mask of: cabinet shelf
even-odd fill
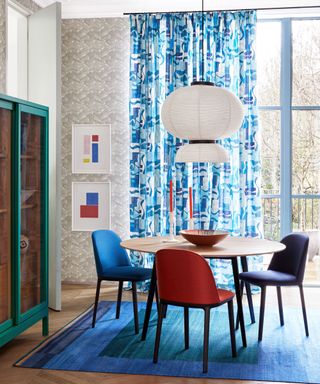
[[[37,207],[36,205],[29,204],[25,204],[21,206],[21,209],[31,209]]]
[[[36,156],[30,155],[21,155],[20,158],[26,160],[36,160],[37,158]]]
[[[8,267],[8,263],[6,261],[5,263],[3,262],[1,263],[0,264],[0,275],[1,273],[3,268],[7,268]]]
[[[0,208],[0,214],[7,213],[8,211],[9,210]]]
[[[30,239],[28,240],[33,240],[41,238],[41,235],[37,233],[22,233]]]
[[[0,159],[6,159],[7,157],[7,155],[0,153]]]

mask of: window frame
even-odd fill
[[[262,105],[258,105],[258,111],[279,111],[280,115],[280,194],[273,195],[269,194],[262,194],[262,198],[279,198],[280,210],[280,237],[282,238],[291,232],[293,227],[292,203],[292,199],[297,198],[302,198],[306,196],[310,199],[320,199],[320,194],[298,194],[292,195],[292,149],[293,144],[292,135],[293,130],[292,121],[292,112],[297,111],[320,110],[320,100],[318,105],[301,106],[292,104],[293,59],[292,38],[292,22],[298,20],[306,21],[307,20],[320,20],[320,16],[290,16],[292,17],[258,19],[258,23],[271,22],[279,22],[281,26],[280,66],[280,106],[270,105],[266,106]]]

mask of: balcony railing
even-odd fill
[[[294,231],[306,231],[320,228],[320,194],[308,195],[297,194],[292,196],[292,227]],[[269,194],[267,195],[262,195],[262,202],[264,226],[264,236],[269,239],[280,240],[280,194]]]

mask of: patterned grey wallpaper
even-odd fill
[[[0,0],[0,93],[5,93],[6,85],[6,20],[6,0]]]
[[[129,21],[125,18],[113,18],[111,19],[79,19],[63,20],[62,27],[62,167],[62,281],[87,282],[96,281],[96,275],[91,243],[90,232],[71,232],[71,181],[111,181],[112,193],[111,226],[123,239],[129,236],[129,128],[128,124],[129,62]],[[92,124],[101,124],[110,123],[112,132],[112,175],[92,175],[72,174],[72,123]]]

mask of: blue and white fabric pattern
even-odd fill
[[[139,237],[169,234],[169,183],[172,178],[174,185],[174,197],[176,232],[188,227],[188,187],[193,188],[195,228],[228,230],[231,236],[243,236],[262,237],[260,179],[259,128],[255,93],[256,77],[255,47],[256,27],[256,11],[243,11],[241,12],[208,12],[204,13],[144,14],[130,16],[131,40],[130,79],[130,122],[131,132],[130,177],[130,231],[132,237]],[[213,82],[217,86],[227,88],[239,97],[245,107],[245,116],[243,124],[238,133],[227,139],[221,140],[221,144],[227,149],[230,155],[230,163],[220,164],[195,163],[191,164],[175,163],[175,154],[184,141],[174,137],[165,130],[160,117],[161,106],[166,97],[177,88],[190,85],[192,81],[201,79]],[[213,261],[212,265],[216,279],[221,286],[229,286],[233,279],[229,261]],[[135,265],[151,265],[152,256],[140,257],[136,254],[132,260]],[[249,260],[251,270],[260,268],[260,256]],[[204,57],[204,77],[201,72],[202,64],[202,57]]]

